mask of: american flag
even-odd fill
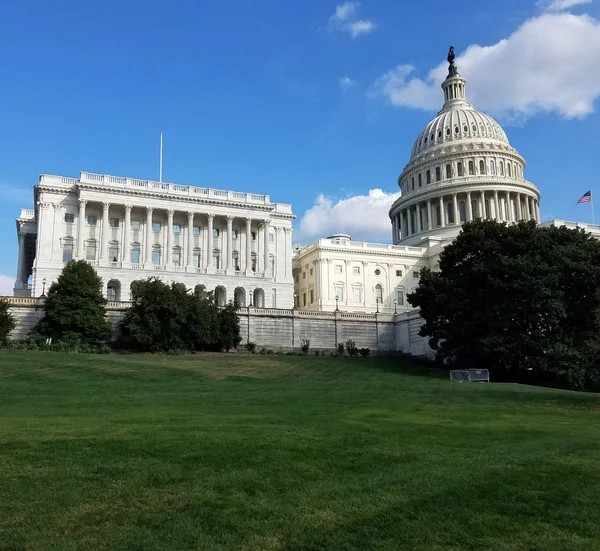
[[[587,191],[577,202],[577,204],[589,202],[591,202],[592,198],[591,191]]]

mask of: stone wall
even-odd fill
[[[314,312],[299,310],[256,308],[251,307],[238,309],[242,339],[242,343],[253,342],[259,347],[288,350],[299,349],[303,340],[308,339],[312,350],[333,350],[337,348],[337,344],[352,339],[359,348],[368,348],[375,352],[399,351],[418,356],[432,356],[427,341],[417,334],[422,321],[416,311],[394,315],[382,314],[356,314],[339,311],[333,312]],[[26,339],[29,331],[44,314],[43,299],[30,298],[4,297],[11,305],[11,311],[16,318],[17,324],[11,336],[15,339]],[[130,303],[108,302],[106,311],[115,331]]]

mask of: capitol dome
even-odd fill
[[[417,245],[429,237],[454,238],[460,230],[462,223],[478,218],[486,218],[509,222],[525,219],[539,220],[539,205],[540,193],[534,185],[523,178],[525,161],[511,145],[502,127],[490,116],[476,110],[466,99],[466,79],[460,75],[454,62],[454,51],[451,47],[448,57],[449,73],[442,85],[445,101],[437,116],[421,131],[414,143],[409,161],[398,180],[402,195],[390,209],[394,244]]]

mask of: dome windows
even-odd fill
[[[426,172],[426,182],[427,184],[431,184],[431,172],[432,171],[428,170]]]
[[[455,126],[454,128],[454,132],[455,134],[459,134],[459,130],[460,131],[458,126]]]
[[[512,173],[511,164],[509,164],[511,163],[507,164],[507,172],[509,177],[512,177]]]
[[[458,177],[460,177],[464,176],[463,171],[463,163],[459,161],[457,164],[457,173]]]
[[[463,127],[463,131],[464,133],[468,133],[468,126],[465,124]]]
[[[427,136],[425,136],[424,141],[424,142],[426,145],[428,140]]]
[[[441,139],[442,137],[442,132],[440,129],[438,132],[438,139]]]
[[[472,160],[468,162],[468,171],[469,175],[474,175],[474,163]]]
[[[472,132],[475,133],[477,132],[477,128],[476,124],[473,124],[472,127]]]
[[[450,128],[447,127],[446,130],[446,136],[450,136],[451,133]]]
[[[452,173],[451,166],[452,165],[448,164],[446,166],[446,178],[449,179],[452,177]]]
[[[491,175],[495,175],[496,173],[496,167],[494,159],[490,160],[490,173]]]
[[[479,173],[481,174],[485,174],[485,162],[482,160],[480,160],[479,165]]]
[[[418,175],[418,187],[421,187],[422,185],[422,176],[420,172]]]
[[[499,163],[499,172],[500,176],[504,176],[504,164],[501,160]]]
[[[436,167],[436,182],[439,182],[441,179],[441,171],[440,167]]]

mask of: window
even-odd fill
[[[455,126],[454,130],[455,134],[459,134],[459,127],[457,126]]]
[[[468,164],[468,169],[469,175],[474,175],[474,163],[473,161],[469,161]]]
[[[179,249],[173,251],[172,256],[173,265],[176,266],[181,266],[181,253]]]
[[[107,288],[107,300],[110,301],[116,301],[117,299],[117,290],[114,286],[110,285]]]
[[[296,283],[300,282],[299,281],[299,277],[300,276],[296,275],[295,280]]]
[[[181,233],[181,226],[177,224],[174,224],[172,227],[173,234],[174,233]]]
[[[303,296],[303,306],[306,306],[307,304],[307,295],[304,291]]]
[[[339,301],[343,301],[344,299],[344,289],[342,284],[336,284],[335,287],[335,293],[336,297]]]
[[[455,219],[454,206],[452,203],[448,203],[448,223],[453,224],[455,223]],[[440,224],[441,226],[441,221]]]
[[[427,184],[431,184],[431,172],[432,171],[428,170],[426,172],[426,182]]]
[[[398,305],[404,305],[404,291],[400,290],[396,290],[396,300]]]
[[[153,222],[155,223],[152,223],[152,228],[153,232],[160,232],[161,230],[161,223],[157,222]]]
[[[251,258],[251,269],[253,272],[257,272],[257,258],[255,254],[253,254]]]
[[[512,177],[512,173],[511,166],[510,164],[507,164],[507,172],[509,177]]]
[[[153,250],[152,253],[152,263],[155,265],[160,265],[161,261],[161,251],[159,250]]]
[[[418,187],[422,187],[422,176],[420,172],[418,175]]]
[[[450,179],[452,175],[451,166],[452,165],[448,164],[446,166],[446,178],[449,179]]]
[[[70,262],[73,258],[73,244],[71,243],[65,243],[63,246],[63,262],[66,263]]]
[[[465,222],[466,220],[466,211],[465,202],[463,201],[462,200],[459,204],[459,212],[460,222]]]
[[[379,276],[381,274],[381,270],[380,269],[376,269],[374,273],[375,273],[375,275]]]
[[[94,261],[96,258],[96,246],[95,242],[93,243],[88,243],[86,247],[86,260]]]
[[[192,263],[194,267],[199,268],[201,267],[201,255],[200,251],[194,251],[192,259]]]
[[[232,257],[233,255],[233,263],[235,271],[240,271],[239,258],[239,253],[236,251],[234,251]]]
[[[314,303],[314,291],[312,288],[310,291],[310,302],[311,304]]]
[[[342,265],[335,265],[335,272],[336,274],[340,274],[343,273],[343,269]]]
[[[479,165],[479,173],[481,174],[485,174],[485,164],[483,160],[480,160]]]
[[[232,238],[234,239],[238,239],[239,235],[239,234],[238,230],[232,230]]]
[[[87,221],[88,225],[92,226],[96,226],[97,224],[97,217],[95,216],[88,216]]]
[[[418,271],[414,271],[413,274],[413,278],[414,278],[418,279],[420,276],[420,272]]]
[[[119,228],[120,222],[119,218],[110,218],[109,221],[109,226],[112,228]]]
[[[357,286],[353,287],[353,302],[356,303],[361,303],[362,301],[362,288]]]
[[[139,220],[132,220],[131,223],[131,229],[135,231],[139,231],[141,225]]]
[[[200,235],[200,227],[198,226],[193,226],[193,235]]]
[[[360,267],[358,266],[354,266],[353,269],[353,275],[360,275]]]
[[[411,182],[412,190],[414,190],[415,184],[414,176],[412,177],[411,178]]]
[[[463,172],[463,166],[462,162],[458,162],[457,165],[457,174],[460,178],[461,177],[464,175]]]
[[[213,265],[217,270],[221,269],[220,262],[220,253],[218,250],[214,250],[213,253],[212,260],[213,258]]]
[[[218,228],[213,228],[212,232],[213,238],[218,238],[220,234],[220,232]]]
[[[313,274],[313,268],[310,268],[309,275],[312,276]]]
[[[303,279],[306,279],[306,272],[303,272]]]
[[[117,246],[113,246],[109,247],[109,261],[112,262],[118,262],[118,260],[119,250]]]
[[[74,214],[70,213],[65,213],[64,220],[67,223],[74,223]]]
[[[496,172],[495,167],[495,162],[494,160],[490,160],[490,173],[491,175],[495,175]]]
[[[269,233],[269,237],[268,238],[269,242],[273,242],[274,240],[274,235],[273,233]]]
[[[468,126],[465,124],[463,127],[463,132],[466,133],[468,132]]]
[[[257,239],[257,234],[254,230],[252,233],[251,231],[251,237],[252,241],[256,241]]]
[[[440,167],[436,167],[436,181],[440,181],[441,179],[441,171]]]
[[[383,288],[379,283],[375,288],[375,294],[376,302],[381,303],[383,303]]]
[[[396,270],[396,276],[398,277],[402,277],[402,270]]]
[[[132,249],[131,252],[131,264],[139,264],[140,262],[140,250],[138,249]]]
[[[450,134],[451,132],[449,127],[447,127],[446,130],[446,136],[450,136]]]

